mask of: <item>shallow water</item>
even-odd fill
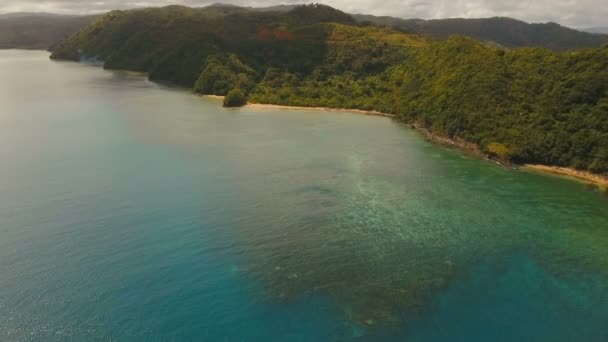
[[[21,341],[139,340],[278,341],[608,341],[608,194],[595,187],[552,176],[508,170],[425,142],[417,133],[386,118],[331,112],[248,109],[224,110],[218,102],[152,83],[139,76],[73,63],[50,62],[44,52],[0,51],[0,340]]]

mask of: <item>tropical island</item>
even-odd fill
[[[52,49],[52,59],[82,61],[103,59],[106,68],[145,72],[153,80],[189,87],[197,93],[224,96],[225,106],[239,106],[250,103],[311,107],[345,108],[391,114],[398,120],[415,126],[431,135],[473,146],[481,153],[506,163],[547,165],[593,173],[602,180],[608,175],[608,45],[592,48],[558,51],[542,48],[508,48],[459,35],[440,40],[428,35],[356,20],[353,16],[324,5],[313,4],[285,10],[254,11],[250,9],[215,6],[195,9],[181,6],[112,12],[100,17]]]

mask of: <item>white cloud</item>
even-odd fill
[[[471,18],[476,17],[507,16],[531,22],[542,22],[553,21],[567,26],[578,27],[608,26],[608,6],[602,5],[597,0],[436,0],[327,0],[322,2],[350,13],[359,13],[379,15],[387,15],[405,18],[421,18],[425,19],[455,17]],[[181,4],[189,6],[203,6],[215,2],[214,0],[1,0],[0,7],[0,12],[6,13],[27,11],[69,13],[93,13],[116,9],[139,7],[162,6],[170,4]],[[237,5],[259,7],[280,4],[302,3],[302,0],[233,0],[228,1]]]

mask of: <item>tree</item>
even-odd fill
[[[243,92],[238,88],[233,88],[224,98],[224,99],[223,103],[224,107],[239,107],[244,105],[247,103],[247,99]]]

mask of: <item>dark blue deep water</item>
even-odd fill
[[[428,143],[415,132],[385,118],[333,112],[247,108],[225,111],[218,101],[150,83],[142,76],[79,64],[50,62],[44,52],[0,51],[0,341],[608,341],[608,194],[597,187],[551,176],[509,170]]]

